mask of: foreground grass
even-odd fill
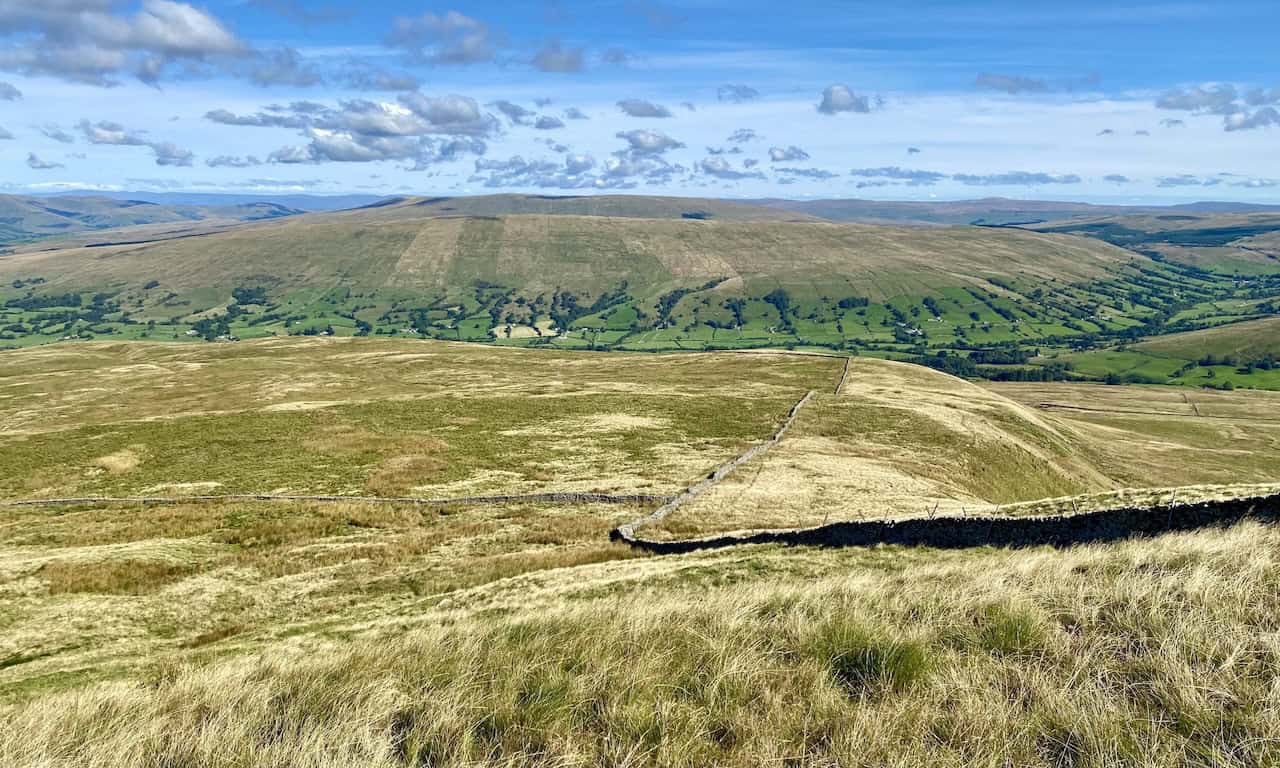
[[[1280,714],[1273,685],[1279,671],[1280,533],[1250,523],[1235,529],[1064,551],[937,553],[888,549],[841,552],[760,550],[620,565],[646,575],[623,590],[591,581],[600,569],[578,570],[555,595],[553,608],[533,601],[480,611],[442,609],[421,629],[380,633],[311,654],[287,650],[206,666],[160,664],[137,680],[35,698],[0,710],[0,764],[55,766],[755,765],[1051,766],[1264,765],[1280,761]]]

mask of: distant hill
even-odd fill
[[[705,209],[709,219],[531,214],[463,215],[453,209],[492,210],[526,205],[616,207],[640,214],[636,199],[473,198],[455,203],[432,199],[242,225],[222,231],[143,242],[129,236],[115,245],[109,236],[85,247],[22,253],[0,259],[0,279],[42,276],[48,289],[130,288],[155,279],[169,290],[231,289],[245,282],[260,282],[279,295],[295,289],[341,287],[352,290],[407,290],[442,294],[470,293],[477,282],[513,288],[530,297],[563,289],[594,298],[625,283],[630,294],[650,298],[677,288],[728,281],[727,288],[764,294],[782,285],[798,296],[857,294],[879,299],[980,282],[987,276],[1075,282],[1102,277],[1131,257],[1126,251],[1086,239],[1005,229],[961,228],[910,230],[868,225],[716,218],[759,214],[747,206],[683,204],[688,209]],[[644,205],[654,213],[674,210],[665,198],[644,198]]]
[[[1025,225],[1026,230],[1087,236],[1140,252],[1152,257],[1218,272],[1249,275],[1268,274],[1280,271],[1280,210],[1243,212],[1226,210],[1201,211],[1188,207],[1105,216],[1081,217]],[[1217,204],[1202,204],[1212,208]]]
[[[330,195],[290,194],[271,194],[267,193],[247,194],[216,192],[211,193],[130,191],[118,192],[84,191],[69,191],[47,196],[53,198],[78,197],[106,197],[117,200],[145,201],[170,206],[192,206],[222,208],[255,203],[267,203],[303,211],[333,211],[359,207],[376,202],[387,196],[360,194]]]
[[[1258,206],[1235,203],[1203,202],[1173,206],[1123,206],[1053,201],[1015,200],[1000,197],[963,201],[893,202],[851,199],[814,200],[804,201],[773,199],[750,201],[754,204],[805,214],[833,221],[880,223],[894,223],[919,226],[974,224],[992,226],[1019,225],[1086,217],[1168,213],[1172,211],[1202,213],[1280,211],[1280,206]]]
[[[821,217],[774,207],[715,199],[634,195],[550,196],[501,194],[497,195],[458,197],[413,197],[387,198],[365,206],[367,210],[380,209],[388,213],[384,218],[416,218],[426,216],[497,216],[531,214],[666,219],[745,221],[818,221]]]
[[[17,244],[54,236],[141,225],[217,220],[226,221],[255,221],[295,215],[302,212],[276,203],[260,202],[240,202],[215,206],[183,205],[166,205],[143,200],[122,200],[104,196],[39,197],[0,195],[0,246]]]

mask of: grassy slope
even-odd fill
[[[1280,714],[1271,691],[1280,663],[1271,635],[1280,603],[1277,532],[1247,525],[1231,532],[1164,537],[1156,541],[1058,551],[945,553],[894,549],[825,552],[767,549],[585,567],[509,581],[362,631],[355,640],[298,637],[264,655],[192,668],[158,657],[140,685],[122,684],[33,699],[1,710],[0,758],[6,765],[367,766],[684,766],[849,765],[940,766],[1257,766],[1280,761]]]
[[[1172,357],[1184,360],[1195,360],[1206,355],[1260,357],[1269,354],[1280,356],[1280,318],[1268,318],[1199,331],[1171,335],[1134,345],[1133,349],[1154,355]]]
[[[1267,393],[1214,393],[1211,419],[1177,412],[1136,417],[1125,411],[1136,404],[1164,412],[1167,390],[1104,388],[1078,395],[1082,403],[1115,402],[1115,413],[1082,414],[1033,408],[1051,396],[1021,389],[1013,400],[919,367],[858,359],[840,397],[830,394],[842,367],[838,359],[777,353],[689,355],[583,355],[415,341],[336,339],[283,339],[234,345],[88,344],[0,354],[0,448],[7,466],[0,487],[4,496],[302,492],[456,495],[566,489],[663,493],[676,491],[771,432],[794,401],[810,388],[820,393],[777,450],[733,476],[728,498],[698,500],[666,533],[697,535],[723,530],[805,524],[857,516],[924,514],[937,501],[940,513],[1074,492],[1110,493],[1119,487],[1275,481],[1280,447],[1265,416],[1276,405]],[[144,680],[152,663],[206,662],[218,656],[321,647],[372,630],[397,634],[407,627],[537,599],[555,605],[566,586],[628,584],[662,575],[668,561],[630,560],[636,553],[607,541],[610,528],[643,512],[639,508],[558,504],[469,507],[225,503],[146,507],[0,509],[0,698],[44,700],[49,692],[93,680]],[[702,584],[743,579],[757,569],[731,554],[717,560],[671,560]],[[767,566],[817,578],[853,561],[796,554]],[[883,561],[895,570],[933,556],[919,552]],[[1188,488],[1181,499],[1220,491]]]
[[[627,279],[637,294],[649,296],[670,288],[718,278],[740,278],[745,282],[788,286],[802,295],[849,292],[882,300],[904,293],[975,283],[985,275],[1076,281],[1099,277],[1130,257],[1122,251],[1075,238],[965,228],[906,231],[862,225],[696,221],[525,215],[494,218],[450,218],[402,219],[383,208],[256,224],[231,232],[138,245],[19,254],[0,261],[0,279],[45,276],[51,289],[138,286],[153,278],[169,289],[219,288],[226,291],[253,278],[289,288],[426,289],[441,286],[464,288],[473,279],[485,279],[534,292],[562,287],[595,296]]]
[[[1118,350],[1089,351],[1063,355],[1061,359],[1069,360],[1082,373],[1098,376],[1114,373],[1121,375],[1137,375],[1154,382],[1162,381],[1196,387],[1211,386],[1259,387],[1269,389],[1280,389],[1280,370],[1255,369],[1251,374],[1239,368],[1249,361],[1261,360],[1269,356],[1280,357],[1280,318],[1273,317],[1159,337]],[[1233,364],[1195,365],[1208,357],[1237,361]]]
[[[440,216],[499,216],[523,214],[593,216],[656,219],[678,219],[689,216],[732,221],[817,221],[815,216],[768,207],[715,199],[627,195],[597,195],[577,197],[513,195],[512,194],[459,197],[405,198],[395,202],[383,202],[365,211],[380,210],[388,216],[420,217],[425,215]]]

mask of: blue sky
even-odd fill
[[[0,0],[0,189],[16,192],[74,189],[413,194],[633,192],[731,197],[858,197],[882,199],[952,199],[994,196],[1136,202],[1218,199],[1280,203],[1280,60],[1274,42],[1280,11],[1276,2],[892,2],[701,2],[533,0],[439,4],[417,2],[333,3],[302,0],[225,0],[203,4],[158,0]]]

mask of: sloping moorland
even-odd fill
[[[671,495],[770,434],[801,395],[814,393],[781,443],[663,524],[664,535],[705,535],[880,516],[1012,514],[1275,493],[1280,460],[1275,394],[1053,384],[974,385],[925,368],[869,359],[844,359],[774,352],[604,356],[412,340],[276,339],[229,345],[102,343],[52,346],[0,354],[0,448],[6,458],[3,497],[38,500],[0,510],[0,764],[12,765],[825,765],[1257,765],[1274,761],[1280,721],[1270,688],[1280,664],[1272,638],[1277,605],[1276,533],[1261,524],[1066,550],[788,549],[766,546],[657,559],[609,540],[608,531],[651,507],[593,503],[256,502],[194,498],[232,492],[438,498],[557,490]],[[167,497],[167,503],[52,504],[66,496]]]

